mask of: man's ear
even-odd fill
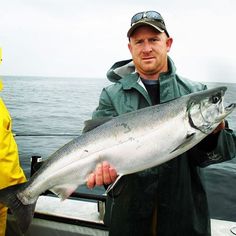
[[[129,41],[128,46],[130,53],[132,51],[132,47]]]
[[[171,46],[173,42],[173,38],[169,38],[171,37],[167,38],[166,43],[167,48],[167,52],[169,52],[171,48]]]

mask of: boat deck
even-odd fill
[[[62,202],[61,202],[59,198],[52,196],[40,196],[37,202],[35,213],[35,216],[29,229],[25,236],[39,236],[43,235],[58,236],[62,235],[73,236],[77,235],[78,236],[86,235],[97,236],[108,236],[108,232],[106,227],[103,222],[103,207],[100,206],[101,202],[93,201],[88,201],[76,199],[68,199]],[[225,221],[221,220],[211,219],[212,232],[212,236],[236,236],[236,222]],[[17,226],[13,216],[9,213],[8,218],[7,232],[5,236],[22,236]],[[230,232],[234,229],[235,233]]]

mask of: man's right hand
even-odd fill
[[[108,185],[112,183],[116,180],[117,176],[117,173],[114,167],[110,165],[107,161],[105,161],[103,162],[98,164],[94,172],[92,173],[88,176],[87,185],[88,188],[93,188],[96,186]]]

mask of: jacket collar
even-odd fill
[[[178,86],[176,78],[178,76],[175,74],[170,74],[172,75],[164,76],[160,76],[159,80],[160,82],[160,99],[161,103],[169,101],[174,99],[180,97],[179,87]]]
[[[124,61],[121,61],[114,64],[108,72],[107,75],[110,81],[117,82],[122,84],[124,90],[136,89],[137,90],[143,95],[150,105],[151,105],[151,101],[144,86],[140,80],[139,76],[135,71],[135,69],[132,63],[132,60],[128,60]],[[180,95],[179,90],[177,85],[176,76],[176,68],[173,61],[172,61],[170,57],[168,57],[168,68],[169,68],[168,72],[164,73],[161,74],[159,78],[160,84],[160,99],[161,103],[169,101],[181,96]],[[124,76],[120,76],[123,72]],[[122,72],[118,74],[117,71]]]
[[[142,82],[138,74],[137,73],[133,73],[128,75],[119,81],[121,83],[124,90],[128,90],[135,89],[139,91],[142,94],[149,104],[150,105],[152,104],[151,100],[147,92],[145,87]]]

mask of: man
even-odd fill
[[[200,176],[200,168],[213,163],[212,156],[218,153],[224,158],[220,161],[232,159],[236,152],[236,138],[231,130],[226,127],[223,121],[214,132],[193,148],[179,157],[161,165],[141,172],[124,176],[119,180],[114,189],[108,196],[105,221],[109,226],[109,235],[129,236],[133,235],[184,236],[210,236],[210,223],[206,195]],[[98,108],[93,112],[93,118],[109,116],[117,116],[121,114],[156,104],[162,103],[190,93],[206,89],[205,85],[185,79],[177,75],[174,63],[168,55],[173,41],[168,32],[162,17],[158,12],[148,11],[135,14],[131,20],[131,26],[127,34],[129,41],[128,47],[132,56],[132,60],[118,62],[108,71],[107,76],[114,84],[103,89],[101,94]],[[92,188],[96,185],[109,184],[115,181],[117,174],[115,168],[106,162],[98,165],[95,171],[88,178],[87,187]]]
[[[8,186],[13,185],[20,183],[27,181],[26,180],[24,173],[20,166],[19,161],[17,145],[15,141],[11,130],[12,128],[12,124],[10,115],[2,99],[0,97],[0,190]],[[5,236],[6,225],[7,213],[7,208],[0,203],[0,236]],[[0,92],[2,89],[2,83],[0,80]]]

